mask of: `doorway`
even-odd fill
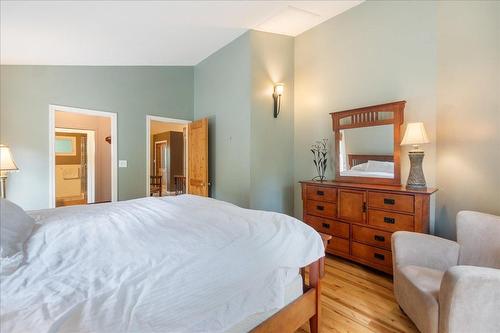
[[[188,126],[191,121],[182,120],[153,116],[147,116],[147,196],[170,196],[183,194],[187,193],[186,183],[188,162],[187,158],[188,154]]]
[[[66,128],[56,128],[55,139],[55,187],[56,207],[84,204],[95,202],[95,131],[91,130],[86,130]]]
[[[58,106],[49,106],[49,157],[50,163],[49,186],[50,197],[49,204],[50,208],[65,206],[86,204],[108,202],[117,200],[116,139],[116,114],[98,111]]]

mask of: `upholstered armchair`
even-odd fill
[[[422,333],[469,332],[479,333],[483,332],[487,333],[500,332],[500,216],[496,216],[472,211],[462,211],[457,214],[457,242],[452,241],[430,235],[410,232],[397,232],[393,234],[392,239],[395,296],[400,306]]]

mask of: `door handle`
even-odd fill
[[[326,223],[322,223],[322,227],[327,228],[325,229],[329,229],[330,228],[330,224]]]
[[[376,235],[374,236],[374,240],[378,241],[383,242],[385,241],[385,237],[384,236]]]
[[[324,191],[319,191],[318,189],[317,194],[319,196],[323,196],[324,195]]]
[[[324,206],[318,205],[316,207],[317,210],[322,211],[324,210]]]
[[[386,257],[382,254],[376,253],[373,254],[375,255],[373,255],[375,259],[382,260],[386,259],[384,258]]]

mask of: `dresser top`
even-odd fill
[[[399,185],[385,185],[367,184],[344,182],[337,182],[333,180],[321,181],[304,180],[299,182],[302,184],[306,184],[318,186],[333,186],[350,188],[379,190],[397,192],[415,194],[425,194],[430,195],[437,192],[438,188],[430,188],[430,187],[421,190],[417,189],[408,189],[404,186]]]

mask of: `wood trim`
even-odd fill
[[[404,108],[407,101],[396,101],[398,102],[387,103],[330,113],[332,120],[332,125],[334,133],[335,145],[335,179],[339,181],[372,184],[401,185],[400,154],[401,126],[404,120]],[[339,148],[339,142],[341,138],[341,130],[345,129],[383,125],[390,124],[394,125],[393,136],[394,134],[393,143],[394,179],[370,177],[363,177],[341,176],[338,156]],[[389,112],[393,113],[392,119],[381,119],[377,116],[378,112]],[[341,124],[341,120],[347,118],[351,119],[351,124]]]
[[[320,328],[321,292],[320,276],[321,258],[309,265],[309,285],[305,287],[305,293],[250,331],[253,333],[270,333],[275,332],[286,333],[290,333],[294,332],[309,320],[311,333],[318,333]],[[301,269],[301,274],[304,274],[304,269]]]
[[[310,288],[307,292],[285,307],[268,319],[259,325],[251,331],[252,333],[283,332],[294,332],[314,315],[316,298],[315,290]]]

